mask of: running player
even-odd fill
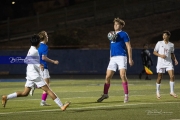
[[[49,95],[60,108],[64,111],[69,106],[70,102],[65,103],[63,106],[63,104],[56,94],[52,91],[43,79],[40,74],[40,68],[43,71],[44,68],[43,65],[42,65],[37,62],[34,64],[29,64],[27,65],[26,78],[27,80],[25,86],[24,91],[20,92],[16,92],[8,95],[3,95],[2,98],[2,103],[3,107],[5,107],[8,100],[14,98],[20,97],[24,97],[28,96],[29,92],[30,92],[31,88],[35,83],[39,89],[40,88],[45,91],[45,92],[49,94]],[[39,54],[37,48],[39,47],[40,39],[39,35],[33,35],[31,39],[30,38],[31,46],[29,50],[26,58],[29,57],[35,57],[39,59]]]
[[[49,86],[50,86],[50,81],[49,83],[50,77],[50,75],[49,74],[47,62],[49,62],[57,65],[58,64],[60,63],[56,60],[49,59],[47,56],[48,52],[48,47],[46,43],[48,42],[48,36],[46,31],[42,31],[38,33],[39,36],[41,41],[40,45],[38,49],[38,50],[40,57],[40,62],[44,67],[44,71],[40,71],[41,74],[43,79],[44,79]],[[41,106],[48,106],[51,104],[47,104],[46,101],[48,94],[47,92],[43,91],[42,95],[42,99],[40,103]],[[35,88],[34,86],[31,90],[30,95],[34,95],[33,94]]]
[[[172,61],[172,59],[175,63],[175,65],[178,65],[178,62],[175,56],[174,51],[174,44],[169,41],[169,39],[171,35],[172,34],[168,31],[164,31],[162,36],[163,38],[163,40],[162,41],[158,41],[154,49],[154,50],[153,54],[158,57],[157,65],[156,67],[158,75],[156,85],[156,91],[157,99],[160,99],[161,95],[160,97],[160,87],[161,81],[163,74],[164,72],[165,74],[165,69],[168,73],[170,78],[170,95],[174,97],[175,98],[177,98],[177,96],[174,92],[174,69]]]
[[[113,22],[114,22],[114,29],[117,36],[118,37],[114,40],[110,40],[110,46],[111,44],[110,51],[110,60],[109,64],[107,68],[105,80],[104,87],[103,95],[97,100],[97,102],[101,102],[109,97],[108,95],[108,91],[110,87],[110,81],[114,74],[117,68],[119,69],[119,73],[122,80],[122,85],[124,89],[124,93],[125,95],[124,99],[124,103],[128,102],[128,80],[126,76],[127,64],[127,53],[128,51],[129,63],[131,67],[134,64],[132,58],[132,50],[129,37],[127,33],[124,31],[122,31],[122,29],[125,25],[125,23],[122,19],[116,18],[115,18]],[[126,49],[127,47],[127,51],[126,53]]]

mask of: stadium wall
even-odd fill
[[[109,61],[109,53],[110,53],[108,49],[100,50],[90,50],[68,49],[65,49],[61,50],[49,50],[48,57],[59,61],[59,65],[55,65],[50,63],[48,65],[50,74],[80,74],[78,75],[87,74],[105,74]],[[0,64],[0,73],[19,74],[25,74],[26,72],[26,64]],[[128,67],[127,74],[139,74],[142,69],[142,62],[140,54],[141,50],[142,49],[133,49],[133,54],[134,66],[130,67],[128,64]],[[0,51],[0,56],[26,56],[27,52],[28,51]],[[157,58],[153,54],[152,57],[154,64],[151,68],[154,73],[156,73],[156,68]],[[180,49],[176,49],[175,52],[178,62],[180,59]],[[176,66],[175,67],[175,74],[180,74],[180,67]],[[151,48],[151,54],[153,50]]]

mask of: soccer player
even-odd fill
[[[148,49],[148,44],[144,44],[143,46],[144,48],[141,52],[141,56],[143,65],[143,69],[139,75],[139,79],[143,78],[142,77],[142,74],[146,73],[145,72],[144,66],[145,66],[150,69],[151,66],[153,66],[153,62],[151,58],[151,54],[149,50]],[[151,80],[151,77],[150,79],[148,74],[146,74],[146,78],[144,79],[149,80]]]
[[[110,81],[114,74],[117,68],[119,69],[119,73],[122,80],[122,84],[124,91],[125,96],[124,99],[124,103],[128,102],[128,80],[126,75],[127,65],[127,53],[128,51],[128,60],[131,67],[134,63],[132,59],[132,50],[130,42],[130,39],[127,33],[121,29],[125,26],[125,22],[121,19],[117,18],[115,18],[113,22],[114,22],[114,30],[117,36],[117,38],[113,40],[110,40],[110,60],[109,64],[107,68],[105,80],[104,87],[103,95],[96,101],[98,102],[102,102],[103,100],[108,98],[108,91],[110,87]],[[126,53],[126,49],[127,47],[127,52]]]
[[[160,99],[161,95],[160,97],[160,88],[161,80],[163,76],[163,73],[165,73],[165,69],[168,73],[170,78],[170,95],[174,97],[175,98],[177,98],[177,96],[174,92],[174,69],[172,61],[172,59],[175,63],[175,65],[178,65],[178,62],[175,56],[174,51],[174,44],[169,41],[171,34],[169,31],[164,31],[162,36],[163,40],[162,41],[158,41],[154,49],[154,50],[153,54],[158,57],[157,65],[156,67],[158,75],[156,85],[156,91],[157,99]]]
[[[38,33],[39,36],[41,41],[40,45],[38,49],[38,50],[40,57],[40,65],[41,63],[44,67],[44,71],[40,71],[41,74],[43,79],[44,79],[49,86],[50,86],[50,81],[49,83],[50,78],[50,75],[49,74],[47,62],[49,62],[57,65],[58,64],[60,63],[56,60],[53,60],[47,57],[48,51],[48,47],[46,43],[48,42],[48,36],[46,31],[42,31]],[[42,99],[40,103],[41,106],[48,106],[51,104],[47,104],[46,101],[48,94],[47,92],[43,91],[42,95]],[[30,92],[30,96],[31,94],[32,96],[35,89],[35,87],[34,85]]]
[[[27,67],[26,76],[27,82],[26,80],[24,91],[20,92],[16,92],[8,95],[3,95],[2,98],[2,103],[3,107],[5,107],[8,100],[14,98],[20,97],[24,97],[28,96],[29,92],[30,92],[31,88],[35,83],[39,89],[40,88],[45,91],[45,92],[49,94],[49,95],[54,101],[61,109],[63,112],[69,106],[70,102],[68,102],[63,105],[63,104],[56,94],[52,91],[43,79],[40,74],[40,68],[43,72],[43,65],[42,65],[37,62],[36,64],[28,64]],[[26,58],[29,57],[35,57],[39,59],[39,54],[37,48],[39,47],[40,39],[39,35],[33,35],[31,39],[30,40],[32,46],[31,46],[29,50]]]

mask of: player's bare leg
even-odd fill
[[[175,84],[174,80],[175,82],[174,77],[174,70],[169,70],[168,72],[170,79],[170,84],[169,82],[170,86],[170,95],[174,97],[175,98],[177,98],[177,96],[174,92],[174,84]]]
[[[163,75],[163,73],[158,73],[158,75],[156,83],[156,95],[157,99],[160,99],[161,95],[160,97],[160,86]]]
[[[48,92],[48,94],[54,101],[61,109],[63,111],[67,110],[66,109],[70,104],[70,102],[66,102],[64,105],[61,101],[53,91],[46,85],[42,87],[41,86],[42,90],[44,90],[47,94]]]
[[[124,97],[124,103],[127,103],[128,101],[129,96],[128,95],[128,80],[126,74],[126,69],[121,69],[120,72],[120,77],[122,80],[122,84],[124,91],[125,96]]]
[[[3,95],[2,98],[2,103],[3,107],[5,107],[8,100],[11,99],[18,97],[24,97],[28,96],[29,92],[30,92],[31,88],[25,87],[24,90],[25,91],[17,92],[7,95]]]
[[[98,102],[102,102],[103,100],[108,98],[109,96],[108,97],[108,93],[110,86],[110,81],[114,74],[114,71],[110,70],[107,70],[106,72],[106,76],[104,85],[104,89],[103,94],[97,101]]]
[[[42,99],[40,103],[41,106],[50,106],[50,104],[47,104],[46,101],[48,94],[48,92],[47,94],[44,90],[42,94]],[[45,80],[48,86],[50,86],[50,82],[49,78],[46,78]]]

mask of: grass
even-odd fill
[[[124,96],[122,86],[120,80],[116,79],[112,79],[110,88],[109,93],[109,98],[105,100],[101,103],[97,103],[96,101],[102,93],[104,80],[102,79],[95,79],[73,80],[63,80],[57,79],[55,80],[51,80],[51,88],[60,98],[63,103],[66,101],[71,101],[72,103],[66,111],[62,112],[50,97],[48,97],[47,102],[51,104],[51,106],[40,106],[41,95],[42,91],[41,89],[36,89],[34,95],[35,96],[28,96],[28,97],[12,99],[7,102],[6,108],[0,107],[0,119],[5,120],[41,120],[103,120],[171,120],[173,119],[180,120],[180,103],[179,98],[174,98],[169,95],[169,80],[162,80],[161,91],[161,99],[159,100],[156,99],[155,90],[155,80],[148,81],[142,80],[130,79],[129,82],[129,102],[125,104],[123,102]],[[25,82],[0,82],[0,93],[1,95],[23,90]],[[180,94],[180,82],[176,79],[175,90],[176,94]]]

